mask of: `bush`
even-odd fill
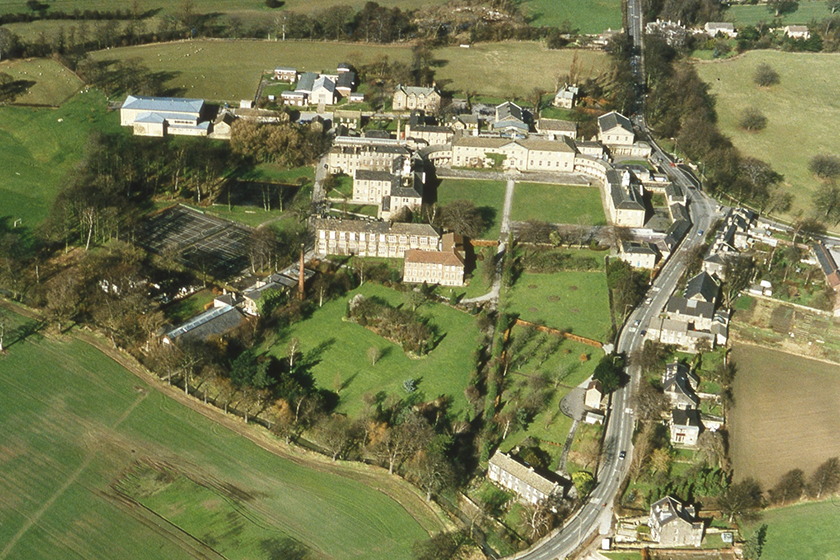
[[[754,108],[750,107],[743,112],[739,120],[739,127],[747,131],[754,132],[762,130],[767,127],[767,119],[761,112]]]
[[[767,87],[778,84],[780,80],[779,75],[772,67],[765,63],[759,64],[754,75],[754,82],[760,87]]]

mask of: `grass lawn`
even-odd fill
[[[7,217],[12,221],[20,218],[24,227],[33,228],[45,218],[64,177],[82,157],[87,139],[93,131],[103,131],[114,132],[119,130],[118,113],[107,113],[105,98],[99,92],[92,91],[76,95],[57,109],[16,107],[10,106],[0,107],[0,214],[0,218]]]
[[[298,337],[303,353],[318,349],[318,360],[311,370],[318,386],[333,390],[338,375],[341,383],[339,410],[352,416],[364,407],[362,397],[367,391],[375,394],[381,391],[402,397],[406,395],[402,387],[403,381],[409,378],[415,379],[419,391],[423,392],[428,400],[441,395],[450,395],[453,399],[451,410],[456,417],[469,407],[463,392],[474,365],[472,355],[479,333],[471,316],[442,304],[425,304],[416,310],[420,315],[429,319],[443,337],[435,349],[425,356],[415,359],[409,358],[401,348],[360,325],[344,320],[348,300],[358,293],[368,296],[377,296],[395,305],[404,304],[404,294],[376,284],[368,283],[343,297],[327,302],[309,318],[293,325],[267,351],[279,357],[286,357],[287,343],[292,337]],[[365,355],[370,347],[378,347],[383,354],[374,366]]]
[[[835,93],[840,87],[840,55],[834,54],[787,53],[767,50],[750,52],[731,60],[712,63],[697,62],[697,71],[716,97],[720,128],[734,143],[744,155],[756,157],[770,163],[774,169],[784,175],[786,188],[794,195],[792,214],[800,210],[809,211],[811,207],[811,194],[819,184],[806,167],[812,156],[821,153],[839,154],[834,124],[840,111],[840,98]],[[749,133],[738,129],[737,123],[742,111],[753,106],[768,118],[767,128],[757,133]],[[759,88],[752,82],[755,69],[759,63],[767,63],[780,74],[780,83],[770,88]]]
[[[193,294],[186,298],[175,301],[165,308],[165,312],[167,319],[174,325],[180,324],[204,311],[206,305],[212,302],[215,297],[211,290],[207,289],[203,289]]]
[[[609,28],[614,29],[621,29],[622,21],[621,2],[617,0],[564,0],[560,2],[549,0],[525,0],[522,4],[523,9],[530,19],[532,26],[559,26],[566,21],[570,22],[573,28],[585,34],[601,33]]]
[[[766,5],[745,5],[733,5],[724,11],[724,19],[734,23],[738,26],[755,25],[762,21],[768,23],[775,19],[773,10]],[[820,21],[831,16],[827,1],[805,0],[797,3],[797,8],[792,12],[783,14],[780,18],[782,26],[793,24],[807,24],[813,20]]]
[[[215,101],[236,101],[254,97],[262,73],[280,64],[294,65],[299,71],[335,71],[336,65],[349,59],[353,62],[368,62],[385,55],[391,60],[410,63],[411,51],[408,46],[373,46],[361,44],[291,41],[285,42],[251,41],[196,41],[148,45],[112,49],[90,53],[94,60],[119,60],[137,58],[155,72],[168,72],[174,76],[164,85],[175,90],[179,96],[202,98]]]
[[[7,558],[107,558],[161,559],[218,558],[216,551],[224,551],[227,558],[283,558],[320,559],[410,558],[411,543],[428,535],[422,526],[386,494],[331,471],[328,460],[318,469],[282,458],[154,390],[94,348],[72,338],[54,340],[32,335],[21,342],[7,332],[8,354],[0,363],[0,427],[5,435],[0,461],[0,544],[0,555]],[[167,475],[154,478],[162,494],[147,497],[147,510],[117,498],[115,491],[126,476],[149,464],[165,464]],[[353,473],[358,467],[346,467],[343,472]],[[420,515],[423,523],[437,523]]]
[[[755,531],[764,522],[768,525],[765,545],[761,556],[762,560],[840,560],[840,533],[837,529],[840,524],[840,510],[835,497],[826,501],[807,503],[762,511],[762,519],[750,528]],[[752,531],[745,531],[746,535],[750,535]]]
[[[437,197],[439,205],[444,205],[456,200],[464,199],[472,201],[481,212],[484,218],[486,226],[484,233],[480,238],[497,240],[499,236],[504,203],[505,183],[500,181],[460,179],[443,179],[437,188]]]
[[[24,60],[3,61],[0,65],[0,71],[9,74],[15,81],[23,81],[30,84],[27,92],[17,97],[13,103],[18,104],[58,106],[79,91],[83,85],[80,79],[68,69],[52,59],[28,59]]]
[[[599,189],[594,187],[568,186],[528,183],[517,183],[514,193],[512,212],[512,220],[517,221],[537,220],[553,223],[568,223],[573,224],[582,223],[586,225],[605,225],[606,223]]]
[[[609,302],[605,276],[603,272],[564,272],[549,274],[541,274],[524,272],[505,297],[508,311],[516,313],[524,320],[559,329],[569,329],[571,333],[601,341],[606,341],[610,328]]]
[[[468,50],[455,46],[434,50],[435,57],[443,65],[436,69],[437,84],[444,84],[447,90],[455,92],[474,91],[483,95],[507,99],[524,98],[530,95],[535,87],[554,92],[556,78],[568,74],[573,58],[577,57],[582,79],[598,76],[605,69],[606,56],[603,52],[566,49],[549,50],[537,42],[474,43]],[[526,81],[521,76],[529,76]]]

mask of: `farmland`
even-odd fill
[[[81,158],[89,135],[95,131],[115,131],[119,128],[118,114],[107,113],[104,96],[92,91],[76,95],[57,109],[16,107],[10,106],[0,107],[0,192],[3,202],[0,212],[0,217],[8,217],[14,220],[21,219],[24,227],[32,228],[46,216],[63,178]]]
[[[358,481],[367,479],[387,492],[395,490],[393,478],[360,466],[339,466],[299,453],[288,460],[266,450],[277,445],[245,426],[223,419],[239,431],[256,434],[254,441],[208,418],[221,413],[198,413],[159,392],[91,346],[73,338],[54,339],[32,334],[20,341],[16,329],[5,338],[10,350],[0,363],[0,425],[5,435],[0,451],[0,492],[4,497],[0,507],[0,556],[11,559],[64,558],[69,557],[158,559],[221,558],[291,558],[409,558],[411,544],[438,526],[434,516],[411,491],[405,506]]]
[[[504,202],[505,183],[500,181],[476,180],[445,179],[437,186],[437,199],[439,204],[444,205],[454,201],[463,199],[472,201],[482,214],[486,227],[484,233],[480,237],[484,239],[499,239]]]
[[[293,325],[267,350],[279,357],[285,357],[289,341],[293,337],[297,338],[304,353],[317,350],[317,362],[311,367],[311,373],[319,386],[330,389],[339,384],[339,410],[353,416],[365,406],[362,397],[366,392],[392,394],[404,396],[403,382],[409,378],[415,379],[418,390],[431,399],[448,394],[453,400],[451,409],[456,416],[468,407],[463,391],[474,365],[472,356],[479,333],[470,315],[441,304],[426,303],[417,309],[418,314],[428,319],[438,332],[439,344],[427,354],[419,358],[409,358],[400,347],[357,324],[344,320],[348,300],[359,292],[367,297],[376,296],[396,306],[406,302],[403,294],[378,285],[368,283],[339,299],[327,302],[309,318]],[[373,346],[380,350],[381,358],[372,366],[366,352]]]
[[[811,193],[818,187],[818,182],[807,169],[810,158],[819,153],[837,153],[836,133],[833,124],[840,109],[840,99],[834,94],[840,87],[840,55],[793,53],[764,50],[749,52],[734,59],[718,62],[699,62],[696,66],[701,78],[711,87],[711,91],[716,97],[720,128],[745,155],[759,158],[770,163],[774,169],[784,175],[786,187],[795,197],[792,212],[811,209]],[[737,123],[742,112],[749,107],[754,107],[764,114],[768,121],[767,128],[755,134],[738,129]],[[780,74],[780,84],[768,88],[758,88],[753,82],[754,69],[761,63],[767,63]]]
[[[840,453],[840,441],[837,437],[840,421],[835,413],[840,405],[840,377],[837,366],[755,346],[735,345],[732,351],[732,358],[739,370],[734,383],[735,406],[730,413],[731,452],[734,472],[737,480],[751,476],[763,482],[765,487],[774,485],[780,476],[791,469],[800,468],[809,476],[823,461]]]
[[[553,2],[549,0],[527,0],[522,3],[523,10],[529,17],[532,25],[539,26],[560,26],[566,21],[571,23],[572,28],[577,29],[582,33],[589,34],[601,33],[609,28],[614,29],[621,29],[622,22],[621,2],[614,0],[565,0],[561,2]]]
[[[514,193],[512,212],[512,219],[516,221],[537,220],[553,223],[559,223],[591,225],[605,225],[605,218],[599,189],[586,187],[553,185],[530,183],[517,183]]]
[[[468,49],[456,47],[447,47],[435,50],[435,57],[441,66],[436,69],[436,80],[446,89],[454,92],[473,91],[486,96],[509,99],[524,99],[532,93],[535,87],[554,92],[559,78],[568,74],[573,60],[576,56],[581,81],[599,76],[607,64],[606,55],[600,51],[568,50],[549,50],[540,43],[532,42],[476,43]],[[523,75],[529,76],[529,80],[522,80]]]
[[[17,104],[36,105],[59,106],[78,91],[82,86],[81,80],[71,71],[57,62],[50,59],[29,59],[23,60],[6,61],[0,64],[0,71],[8,74],[15,80],[30,84],[26,93],[17,97],[13,103]]]
[[[264,72],[281,64],[292,64],[300,71],[333,71],[339,63],[349,61],[355,64],[370,62],[379,57],[387,57],[393,61],[410,62],[411,49],[403,46],[375,46],[355,44],[289,41],[285,42],[253,41],[219,41],[197,40],[188,42],[169,43],[112,49],[91,53],[92,58],[99,61],[135,58],[155,72],[165,72],[173,76],[164,86],[178,92],[178,96],[202,98],[215,101],[235,101],[254,98],[259,81]]]
[[[769,509],[762,512],[762,520],[751,528],[755,531],[759,525],[766,523],[768,527],[765,545],[761,556],[762,560],[840,560],[840,532],[836,531],[840,523],[840,510],[835,497],[826,501],[798,504],[780,508]]]
[[[813,0],[807,0],[796,4],[795,10],[783,14],[778,18],[782,25],[799,24],[806,25],[813,20],[820,21],[831,16],[827,1]],[[761,22],[769,22],[776,19],[773,12],[766,4],[758,5],[741,4],[729,6],[724,13],[725,20],[732,22],[737,26],[750,25],[755,25]]]
[[[523,273],[509,292],[506,300],[507,310],[518,314],[521,319],[531,322],[559,329],[567,329],[574,334],[605,342],[610,330],[608,293],[605,273],[600,272],[562,272],[547,274]]]

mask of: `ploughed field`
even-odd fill
[[[840,417],[836,414],[840,407],[840,366],[760,347],[736,344],[730,354],[738,369],[734,384],[735,405],[727,418],[730,434],[730,451],[736,480],[751,476],[762,482],[764,488],[773,487],[784,473],[796,468],[803,469],[807,478],[826,459],[840,455]]]

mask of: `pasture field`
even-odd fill
[[[205,14],[234,14],[245,19],[251,16],[266,16],[277,15],[282,10],[268,8],[263,0],[195,0],[195,12]],[[129,10],[132,4],[117,0],[53,0],[48,3],[51,9],[69,12],[76,10]],[[282,4],[283,9],[304,13],[315,12],[336,5],[332,0],[287,0]],[[156,0],[139,0],[140,11],[159,10],[157,15],[171,15],[177,13],[181,3]],[[378,4],[389,7],[397,6],[403,9],[412,9],[443,2],[438,0],[425,1],[417,0],[383,0]],[[11,13],[29,13],[25,0],[0,0],[0,14]],[[365,0],[347,0],[344,4],[360,9],[364,6]]]
[[[593,272],[522,273],[505,298],[505,303],[509,312],[517,313],[522,320],[559,329],[568,329],[573,334],[605,342],[610,330],[610,317],[608,293],[605,274],[601,271]]]
[[[588,225],[605,225],[606,221],[599,188],[595,187],[567,186],[530,183],[517,183],[514,193],[511,219],[515,221],[538,220],[552,223],[581,224]]]
[[[404,294],[375,284],[367,283],[343,297],[327,302],[309,318],[293,325],[267,351],[285,358],[289,340],[294,337],[298,338],[303,354],[317,350],[317,358],[311,372],[319,387],[331,389],[340,381],[338,410],[353,416],[364,407],[362,396],[368,391],[375,395],[381,391],[401,397],[407,395],[401,385],[408,378],[415,379],[418,390],[431,400],[440,395],[449,395],[453,398],[451,410],[456,417],[469,407],[463,392],[474,365],[472,356],[479,333],[472,316],[442,304],[425,304],[416,309],[419,315],[428,318],[442,338],[434,349],[425,356],[414,359],[407,356],[400,347],[360,325],[344,320],[348,301],[358,292],[367,297],[376,296],[394,305],[406,304]],[[367,356],[367,350],[372,347],[380,348],[382,356],[373,366]]]
[[[499,238],[504,202],[504,197],[506,188],[505,183],[501,181],[462,179],[452,179],[446,178],[441,181],[437,188],[437,200],[440,205],[444,205],[454,201],[463,199],[472,201],[482,214],[486,227],[481,238],[495,240]]]
[[[474,43],[468,50],[455,46],[434,50],[437,67],[435,74],[437,83],[448,91],[459,92],[473,91],[486,96],[508,99],[526,99],[536,87],[552,92],[556,91],[557,81],[563,76],[568,74],[572,61],[576,58],[582,81],[590,77],[596,77],[606,68],[607,60],[604,52],[566,49],[549,50],[541,43],[533,42]],[[529,76],[526,81],[521,76]]]
[[[760,521],[752,526],[751,530],[756,530],[762,524],[768,524],[766,542],[761,555],[762,560],[840,560],[840,533],[837,529],[840,524],[840,510],[836,496],[825,501],[804,503],[778,508],[764,510]],[[747,535],[752,533],[745,531]]]
[[[288,459],[275,455],[253,441],[154,389],[93,347],[74,338],[43,338],[31,333],[23,340],[7,333],[8,353],[0,363],[0,425],[5,436],[0,449],[0,557],[11,559],[67,558],[202,559],[275,558],[317,559],[410,558],[410,546],[438,524],[430,510],[422,510],[422,497],[404,507],[383,493],[359,482],[372,475],[378,487],[390,486],[390,477],[355,466],[338,466],[303,455]]]
[[[836,365],[808,359],[766,348],[735,344],[731,356],[738,369],[734,384],[735,405],[729,414],[730,446],[735,478],[753,477],[762,482],[765,488],[773,486],[784,472],[800,467],[808,477],[825,460],[840,454],[840,440],[837,436],[840,425],[836,412],[840,406],[840,374]]]
[[[119,48],[94,52],[90,56],[96,61],[137,59],[154,72],[165,72],[173,76],[164,86],[177,92],[177,96],[203,98],[207,100],[237,102],[242,99],[254,99],[262,74],[280,65],[293,65],[300,71],[333,71],[340,62],[366,63],[382,57],[407,63],[411,60],[411,50],[408,46],[354,44],[294,41],[266,41],[246,40],[238,41],[196,40],[194,41],[158,44]]]
[[[52,59],[19,59],[12,61],[7,61],[0,63],[0,71],[11,75],[14,80],[21,81],[31,84],[25,94],[17,96],[13,104],[59,106],[81,89],[83,83],[75,74],[65,67]]]
[[[572,27],[585,34],[595,34],[600,33],[608,29],[621,29],[622,21],[621,2],[616,0],[564,0],[560,2],[549,0],[525,0],[522,4],[523,11],[527,14],[532,25],[537,26],[560,26],[566,21],[570,22]]]
[[[0,218],[7,217],[13,221],[21,218],[23,227],[33,228],[45,218],[65,176],[82,158],[86,142],[91,133],[97,131],[115,132],[119,130],[119,118],[117,113],[107,113],[105,98],[98,92],[90,91],[77,94],[57,109],[17,107],[11,106],[0,107],[0,198]]]
[[[737,26],[750,25],[755,25],[762,21],[768,23],[775,19],[774,13],[766,4],[756,5],[741,4],[729,6],[723,13],[725,21],[730,21]],[[816,19],[817,23],[831,15],[827,2],[823,0],[806,0],[798,2],[798,6],[794,11],[780,15],[781,25],[800,24],[805,25]]]
[[[839,154],[834,124],[840,111],[840,98],[836,94],[840,86],[840,54],[794,53],[763,50],[749,52],[739,57],[719,62],[697,62],[696,67],[701,77],[710,87],[717,100],[716,106],[721,131],[732,138],[734,144],[744,155],[756,157],[770,163],[776,171],[784,175],[785,187],[795,196],[791,215],[802,209],[809,213],[811,206],[811,194],[820,184],[807,169],[810,158],[819,153]],[[737,125],[741,114],[747,107],[755,107],[769,119],[765,130],[755,133],[741,131]],[[780,84],[768,88],[758,88],[753,82],[754,71],[760,63],[767,63],[780,74]]]

